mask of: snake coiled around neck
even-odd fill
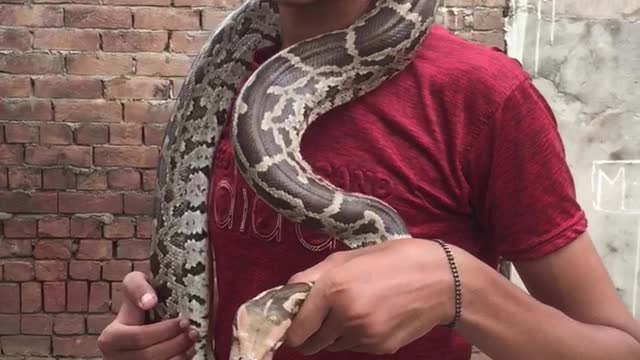
[[[367,246],[390,240],[410,237],[407,227],[394,209],[374,197],[344,191],[318,176],[300,154],[300,146],[305,130],[324,113],[364,95],[401,71],[411,62],[433,24],[439,0],[376,0],[371,10],[350,27],[303,41],[279,52],[252,74],[251,61],[255,50],[278,44],[278,10],[273,0],[247,0],[237,10],[233,11],[210,37],[194,61],[180,92],[161,147],[152,242],[151,270],[159,301],[151,316],[153,321],[186,315],[203,339],[197,343],[195,360],[214,360],[214,345],[208,329],[218,299],[215,271],[215,255],[209,246],[208,211],[208,195],[213,177],[212,164],[221,134],[228,118],[232,118],[232,143],[237,167],[249,185],[268,205],[291,221],[331,234],[352,248]],[[282,342],[282,338],[313,284],[290,284],[267,290],[239,308],[233,328],[235,338],[230,355],[233,360],[269,360]]]

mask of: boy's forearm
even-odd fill
[[[462,320],[456,329],[469,341],[474,344],[494,360],[530,359],[535,360],[577,359],[584,360],[640,360],[640,340],[621,330],[605,326],[582,323],[571,318],[559,311],[538,301],[505,279],[492,269],[482,263],[474,274],[468,274],[464,289]]]

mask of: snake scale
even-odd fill
[[[159,301],[157,308],[150,314],[151,322],[186,315],[203,339],[196,344],[196,360],[213,360],[213,341],[208,333],[211,312],[215,314],[217,299],[215,256],[210,249],[207,224],[208,196],[212,179],[212,163],[221,134],[229,117],[233,121],[231,138],[236,164],[245,180],[267,204],[290,220],[327,233],[355,248],[409,236],[407,229],[399,215],[388,205],[373,197],[343,191],[315,174],[299,153],[304,132],[313,121],[330,110],[372,91],[408,65],[433,24],[438,0],[375,0],[369,12],[349,28],[329,33],[301,42],[281,51],[252,73],[250,66],[255,49],[278,44],[278,14],[276,0],[247,0],[227,17],[217,30],[212,34],[195,59],[179,95],[160,150],[152,243],[151,270]],[[239,308],[233,328],[234,338],[231,354],[233,360],[269,360],[282,342],[283,336],[313,284],[290,284],[265,291]]]

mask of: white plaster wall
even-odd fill
[[[579,201],[586,211],[590,224],[590,232],[623,300],[636,317],[640,317],[640,295],[638,291],[640,263],[640,143],[640,0],[511,0],[511,12],[507,27],[508,54],[520,60],[525,68],[533,75],[535,83],[554,109],[567,151],[567,156],[576,184]]]

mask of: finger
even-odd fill
[[[342,334],[343,330],[342,325],[343,321],[337,316],[333,315],[330,313],[326,320],[322,325],[320,329],[316,332],[299,347],[298,350],[305,355],[312,355],[323,350],[335,342]]]
[[[287,346],[296,348],[300,346],[318,330],[319,330],[328,314],[330,309],[330,305],[326,294],[325,287],[321,282],[314,286],[296,316],[293,320],[291,325],[287,332],[285,339]]]
[[[194,346],[194,341],[185,333],[184,333],[165,341],[140,350],[124,352],[119,355],[118,359],[127,360],[138,360],[142,359],[157,360],[167,360],[185,353],[192,347]]]
[[[191,348],[191,349],[186,352],[186,353],[175,356],[168,360],[191,360],[195,354],[196,352],[195,348]]]
[[[145,275],[140,272],[133,272],[126,275],[123,282],[125,296],[123,297],[122,304],[118,312],[117,321],[125,325],[140,325],[144,324],[145,311],[154,307],[157,302],[155,292],[147,280]]]
[[[344,336],[339,338],[332,344],[326,348],[326,351],[333,352],[341,352],[353,349],[362,345],[355,337]]]
[[[118,331],[113,333],[110,340],[112,344],[118,344],[118,350],[137,350],[146,348],[169,340],[187,332],[190,322],[186,319],[172,319],[148,325],[136,326],[124,326]]]
[[[142,310],[148,310],[154,307],[157,303],[157,296],[146,275],[141,272],[131,272],[124,278],[123,283],[125,293],[133,303],[138,305]]]
[[[173,357],[170,359],[168,360],[191,360],[195,354],[196,352],[195,348],[193,346],[191,349],[184,353]]]

